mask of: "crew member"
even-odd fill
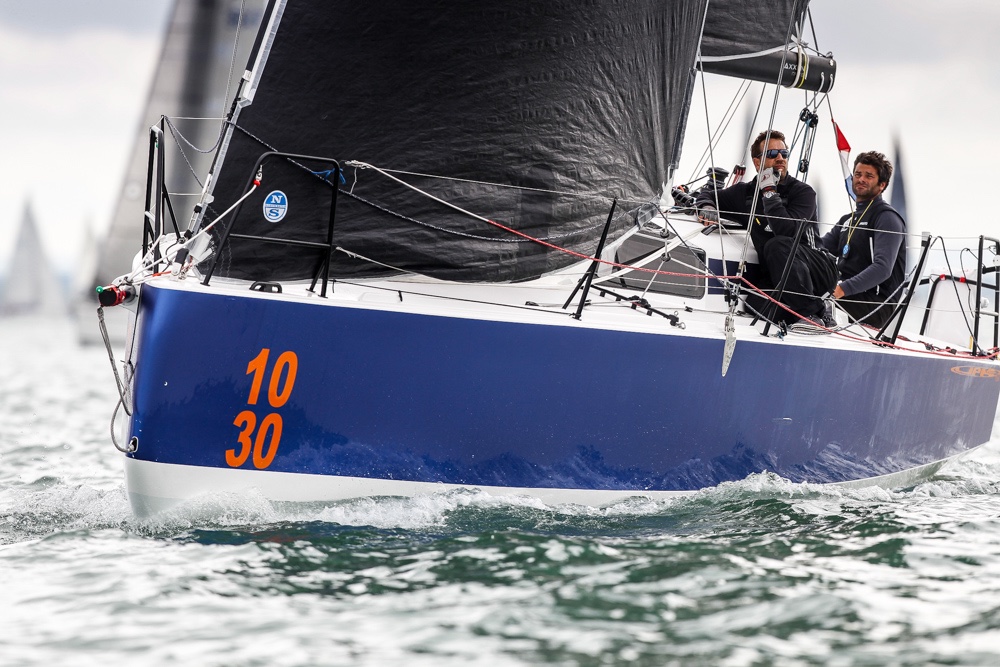
[[[822,239],[823,246],[837,257],[840,281],[832,292],[838,303],[852,318],[879,329],[887,323],[897,302],[905,274],[905,221],[881,196],[891,179],[892,165],[881,152],[870,151],[858,155],[854,163],[852,190],[857,198],[855,211],[843,217]]]
[[[751,181],[738,183],[722,190],[703,189],[695,199],[700,218],[705,225],[719,223],[719,212],[747,227],[765,274],[758,287],[773,289],[778,285],[792,248],[792,243],[799,225],[804,225],[781,299],[798,317],[779,308],[776,314],[779,319],[791,323],[800,318],[822,326],[825,309],[822,297],[830,293],[837,282],[835,260],[818,246],[816,192],[787,173],[788,151],[783,133],[773,130],[758,135],[749,148],[758,176]],[[750,225],[749,216],[755,197],[757,202],[753,221]]]

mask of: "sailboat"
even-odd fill
[[[164,158],[172,197],[171,205],[189,208],[201,190],[201,178],[210,165],[214,151],[210,150],[218,137],[225,112],[234,94],[263,12],[264,0],[175,0],[163,39],[160,53],[130,151],[126,170],[110,225],[96,248],[96,266],[87,271],[74,303],[78,335],[82,343],[99,344],[103,338],[93,315],[98,304],[95,288],[130,270],[142,237],[147,202],[143,198],[149,146],[149,128],[156,124],[176,140]],[[127,324],[124,311],[108,311],[107,335],[118,345],[124,342]]]
[[[0,287],[0,317],[19,316],[30,316],[44,318],[63,318],[68,315],[67,304],[62,286],[44,248],[31,205],[25,203],[20,226],[3,283]]]
[[[877,333],[846,323],[832,335],[795,334],[746,310],[740,264],[757,263],[744,231],[703,227],[674,180],[698,70],[827,93],[836,81],[833,57],[809,52],[800,36],[808,2],[693,1],[620,3],[448,2],[399,7],[303,0],[271,1],[198,203],[183,212],[165,205],[164,134],[152,128],[146,231],[135,268],[103,287],[101,303],[132,315],[126,356],[115,370],[120,395],[115,444],[124,454],[126,489],[135,512],[145,515],[206,494],[254,489],[273,501],[330,502],[361,496],[422,494],[458,488],[598,505],[637,495],[659,497],[696,490],[767,470],[797,482],[902,485],[934,472],[946,460],[990,440],[1000,389],[995,334],[962,351],[890,328]]]

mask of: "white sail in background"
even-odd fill
[[[85,344],[96,344],[103,341],[96,316],[97,301],[90,294],[96,295],[94,279],[97,270],[98,254],[98,241],[91,224],[87,222],[84,226],[84,234],[74,267],[70,293],[74,298],[71,304],[76,323],[78,341]],[[117,323],[122,316],[112,315]],[[116,329],[125,330],[123,324]]]
[[[47,317],[66,317],[67,306],[63,290],[45,252],[30,203],[25,205],[21,224],[0,293],[0,317],[24,315]]]

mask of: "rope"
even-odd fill
[[[411,175],[426,178],[467,183],[516,190],[590,199],[600,199],[610,203],[613,198],[607,195],[596,193],[586,193],[555,190],[503,183],[484,181],[402,170],[396,170],[383,167],[377,167],[361,161],[349,160],[342,163],[346,166],[350,166],[359,169],[371,168],[385,175],[396,174]],[[238,130],[270,151],[281,152],[275,147],[238,124],[233,124],[234,128]],[[618,197],[619,202],[641,205],[647,201],[622,197]],[[313,175],[319,177],[316,173],[293,160],[288,161]],[[357,183],[357,171],[350,190],[352,192]],[[405,184],[405,180],[393,179]]]
[[[650,273],[655,279],[655,275],[690,278],[713,277],[721,282],[732,281],[738,284],[744,284],[765,299],[776,304],[785,311],[797,317],[801,316],[748,281],[743,275],[749,241],[749,234],[747,234],[744,244],[743,252],[739,268],[735,276],[726,275],[716,276],[706,266],[704,272],[694,274],[665,271],[661,269],[652,269],[641,266],[634,266],[590,256],[552,243],[550,239],[546,239],[534,237],[487,218],[474,213],[433,195],[393,175],[395,173],[448,180],[541,192],[584,197],[600,197],[606,199],[607,197],[590,193],[560,193],[556,191],[505,184],[493,183],[425,174],[398,170],[390,170],[376,167],[370,164],[358,161],[346,161],[345,165],[355,167],[355,169],[371,169],[409,189],[446,207],[477,220],[484,222],[520,238],[507,240],[489,237],[485,237],[441,228],[397,213],[387,208],[353,193],[353,184],[350,192],[345,193],[360,202],[394,216],[439,231],[481,240],[501,242],[533,242],[580,259],[598,263],[620,269]],[[254,187],[231,207],[218,216],[216,220],[201,229],[184,247],[188,247],[191,242],[206,233],[237,205],[252,193],[257,187],[256,182]],[[827,332],[838,334],[850,339],[862,342],[873,342],[857,337],[848,335],[839,330],[834,330],[823,327],[818,327]],[[248,136],[271,150],[276,150],[260,138],[255,136],[244,128],[234,125],[238,129]],[[148,263],[144,257],[143,267],[128,277],[133,278],[144,270],[149,270],[159,262]],[[776,89],[769,127],[773,122],[780,88],[779,84]],[[343,252],[354,257],[395,269],[371,259],[337,248]],[[709,131],[711,131],[710,121],[707,116],[707,93],[705,89],[703,74],[702,81],[703,95],[706,96],[706,117]],[[907,350],[907,348],[878,341],[879,346]],[[321,177],[302,165],[296,165],[319,178]],[[709,156],[714,166],[714,156],[709,143]],[[176,131],[169,119],[166,119],[172,133]],[[667,216],[661,211],[666,224],[670,225]],[[687,247],[686,238],[680,241]],[[160,261],[164,261],[168,258],[166,254]],[[357,181],[357,171],[355,171],[355,184]],[[752,209],[756,206],[756,200],[752,205]],[[124,398],[122,394],[122,405],[124,405]],[[753,215],[753,210],[751,210],[751,220]],[[992,358],[996,353],[987,357]],[[828,95],[825,99],[829,103]],[[932,351],[924,353],[934,354]],[[725,262],[723,257],[723,267]]]
[[[817,329],[825,333],[836,335],[852,341],[918,354],[951,358],[964,358],[984,360],[999,358],[1000,350],[993,350],[990,354],[983,356],[976,356],[967,351],[943,352],[936,350],[916,350],[902,346],[846,333],[846,328],[831,328],[821,325],[816,325]],[[548,247],[587,261],[600,263],[622,268],[630,266],[590,256],[535,239],[521,232],[484,218],[486,222],[510,233],[528,238]],[[742,276],[721,276],[725,279],[737,280],[759,296],[799,319],[804,319],[801,315]],[[538,310],[530,307],[437,295],[406,292],[415,295],[467,302],[494,305],[519,309]],[[631,267],[635,270],[661,275],[685,277],[701,277],[708,274],[685,274],[641,267]],[[375,263],[385,267],[401,270],[365,257],[338,247],[337,250],[356,258]],[[365,285],[372,288],[400,292],[396,289]],[[341,280],[342,284],[357,284]]]
[[[973,332],[973,328],[968,319],[965,309],[961,307],[961,311],[966,328],[975,345],[979,348],[979,341],[975,339]],[[944,243],[944,239],[938,235],[934,240],[940,240],[942,248],[942,252],[949,274],[953,275],[954,273],[951,266]],[[958,290],[957,284],[951,280],[954,293],[955,291],[956,301],[961,304],[962,300]],[[960,268],[962,268],[964,276],[964,266],[961,262],[961,252],[960,255]],[[979,260],[981,263],[982,259],[980,256]],[[971,297],[971,289],[970,291],[970,299]]]
[[[763,298],[773,303],[790,314],[800,319],[804,319],[801,315],[754,285],[742,275],[743,263],[735,276],[726,275],[716,276],[707,271],[703,274],[688,274],[634,266],[590,256],[529,235],[498,222],[471,212],[428,193],[370,164],[357,161],[348,161],[348,165],[374,170],[421,195],[436,201],[447,207],[491,225],[508,233],[580,259],[622,269],[626,269],[664,276],[695,278],[711,275],[721,281],[729,280],[745,285]],[[933,352],[915,350],[881,341],[875,341],[847,334],[842,331],[820,326],[823,331],[841,336],[854,341],[875,344],[884,347],[925,354],[937,354]],[[986,356],[990,359],[998,353]],[[665,214],[663,219],[669,224]]]
[[[692,182],[696,179],[703,169],[708,158],[714,166],[714,160],[711,156],[712,147],[721,140],[735,116],[736,112],[751,87],[751,83],[747,81],[741,82],[740,87],[730,103],[719,125],[713,133],[708,118],[708,111],[707,98],[704,88],[704,77],[701,77],[707,124],[710,137],[708,143],[691,175]]]
[[[204,154],[215,152],[222,142],[225,136],[227,109],[232,83],[245,9],[246,0],[241,0],[229,69],[225,94],[222,99],[222,107],[220,116],[222,121],[218,135],[213,145],[207,149],[200,149],[189,140],[178,130],[169,117],[163,116],[169,130],[174,139],[176,145],[187,166],[189,171],[199,186],[203,188],[204,184],[199,177],[184,149],[182,144],[187,144],[190,148],[199,153]]]
[[[337,284],[347,285],[391,292],[403,295],[440,299],[444,300],[495,306],[553,314],[553,310],[537,305],[517,305],[506,303],[456,297],[430,293],[417,292],[388,287],[382,287],[368,283],[362,284],[340,279]],[[406,272],[401,269],[379,262],[339,247],[334,249],[349,256],[371,262],[378,265]],[[559,315],[569,315],[568,313],[560,312]],[[561,303],[553,305],[559,306],[561,311]]]
[[[117,369],[111,344],[105,321],[103,306],[98,306],[97,311],[99,326],[111,365],[119,397],[110,421],[110,432],[113,445],[118,451],[128,454],[135,450],[128,446],[121,446],[117,440],[115,427],[119,410],[123,408],[127,416],[131,416],[132,412],[125,396],[125,388]]]
[[[197,152],[203,152],[196,147],[176,129],[169,117],[161,116],[165,123],[173,138],[178,151],[184,160],[190,173],[200,187],[204,188],[204,184],[199,177],[195,169],[183,148],[180,141],[182,141],[190,146]]]
[[[610,203],[611,199],[606,195],[599,193],[591,193],[569,192],[511,184],[499,183],[439,175],[384,168],[384,172],[427,178],[503,188],[532,192],[565,196],[602,200]]]
[[[122,382],[115,363],[114,356],[109,336],[106,325],[103,306],[98,306],[97,311],[99,325],[112,368],[120,400],[120,404],[124,406],[126,414],[131,416],[131,411],[126,403],[124,386]]]
[[[261,175],[259,171],[257,177],[252,186],[244,195],[218,216],[209,224],[201,228],[198,233],[183,242],[170,245],[158,260],[153,260],[152,256],[164,237],[163,235],[155,239],[146,255],[141,260],[138,268],[130,273],[115,279],[112,284],[140,284],[162,273],[154,273],[139,280],[140,274],[151,271],[155,267],[163,263],[168,266],[175,260],[178,253],[183,249],[191,248],[195,241],[206,235],[211,229],[252,194],[253,194],[260,184]],[[190,261],[194,262],[194,256]],[[169,253],[174,250],[173,255]]]
[[[517,239],[490,237],[482,236],[466,232],[451,230],[404,215],[349,191],[341,191],[341,193],[384,213],[411,223],[443,233],[478,240],[505,243],[531,243],[528,239]],[[543,237],[547,240],[556,240],[566,239],[603,226],[604,222],[564,235],[555,237]],[[622,216],[628,215],[632,211],[626,211],[618,215],[619,220]]]
[[[841,330],[829,328],[821,325],[817,325],[818,329],[850,340],[908,352],[953,358],[957,356],[965,358],[982,359],[996,359],[1000,354],[1000,350],[995,350],[984,357],[978,357],[969,353],[956,354],[925,350],[915,350],[883,341],[878,341],[848,334]],[[764,299],[775,304],[788,313],[800,319],[806,319],[783,303],[775,299],[739,273],[737,276],[720,276],[721,279],[737,281],[745,285]],[[629,266],[623,264],[585,255],[565,248],[561,248],[552,244],[538,240],[543,245],[581,259],[621,268]],[[693,274],[684,274],[640,267],[636,267],[632,270],[647,272],[662,275],[690,277]],[[486,222],[510,233],[531,239],[528,235],[491,220],[481,218]],[[694,274],[699,277],[703,274]]]
[[[132,447],[127,445],[123,447],[118,443],[115,430],[115,427],[119,410],[124,405],[123,400],[120,398],[116,404],[110,423],[110,432],[113,445],[119,451],[126,454],[136,451]]]
[[[227,85],[225,94],[222,101],[222,105],[221,116],[226,117],[228,104],[238,50],[246,0],[241,0],[240,8],[235,33],[234,43],[231,58],[229,72],[227,78]],[[225,129],[224,122],[220,128],[220,138]]]
[[[711,130],[708,112],[708,102],[704,71],[700,77],[703,96],[703,101],[705,109],[706,124]],[[719,208],[718,191],[718,181],[712,178],[712,191],[714,204],[717,212]],[[714,153],[711,138],[710,139],[707,148],[710,162],[713,170],[715,167]],[[720,234],[720,250],[723,268],[726,265],[724,249],[724,245]],[[699,57],[700,55],[700,44],[699,42]],[[731,103],[730,108],[733,108]],[[665,221],[667,216],[664,216]]]

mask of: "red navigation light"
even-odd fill
[[[111,286],[98,286],[96,289],[99,301],[102,306],[107,307],[116,306],[131,300],[135,296],[135,292],[134,288],[127,286],[120,288],[111,284]]]

